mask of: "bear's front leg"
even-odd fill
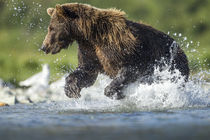
[[[66,95],[70,98],[79,98],[81,96],[80,93],[81,89],[79,85],[78,84],[78,80],[77,76],[76,78],[74,74],[70,74],[67,78],[66,76],[66,81],[64,89]]]
[[[117,77],[113,79],[113,80],[105,89],[104,94],[109,97],[113,99],[121,99],[125,97],[125,94],[124,96],[122,91],[123,89],[124,88],[130,83],[134,82],[138,77],[139,73],[137,68],[131,67],[125,67],[123,68],[119,71],[119,72]]]
[[[84,87],[88,87],[94,84],[95,80],[96,80],[97,76],[98,73],[95,71],[89,68],[85,67],[80,67],[76,69],[73,73],[69,74],[70,75],[66,77],[66,81],[64,89],[66,95],[70,98],[79,98],[81,96],[80,93],[81,89]]]

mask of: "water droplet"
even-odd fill
[[[187,37],[184,37],[184,41],[188,40],[187,39]]]
[[[189,48],[189,43],[187,43],[186,48]]]
[[[196,49],[192,49],[191,52],[196,52]]]

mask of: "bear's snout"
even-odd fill
[[[50,51],[50,49],[47,44],[47,47],[46,45],[42,45],[40,49],[41,50],[45,52],[47,55]]]
[[[40,49],[41,50],[45,52],[46,48],[45,45],[42,45]]]

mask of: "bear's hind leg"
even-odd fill
[[[113,80],[105,89],[104,94],[109,97],[113,99],[121,99],[125,97],[122,92],[123,88],[127,87],[127,85],[135,81],[136,81],[139,76],[139,72],[137,68],[131,67],[126,67],[122,68],[118,74],[119,75],[115,78]]]

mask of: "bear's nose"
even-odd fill
[[[45,52],[46,49],[45,45],[42,45],[40,49]]]

